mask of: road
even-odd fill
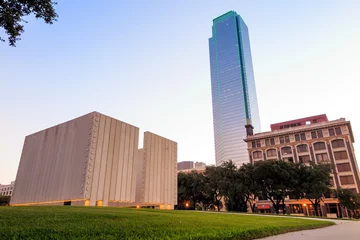
[[[314,220],[321,220],[332,221],[336,223],[336,225],[328,227],[317,229],[294,232],[277,235],[259,239],[260,240],[290,240],[288,239],[295,240],[330,240],[334,239],[349,240],[360,240],[360,221],[354,221],[326,219],[318,219],[308,218]]]

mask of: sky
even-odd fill
[[[248,26],[249,30],[262,131],[270,131],[270,124],[325,113],[331,121],[343,117],[351,121],[356,141],[360,139],[360,113],[357,108],[360,101],[360,71],[358,58],[360,54],[360,0],[309,0],[297,1],[275,0],[234,1],[190,0],[158,1],[80,0],[76,1],[59,0],[56,8],[59,18],[55,24],[49,25],[30,16],[26,18],[25,30],[16,48],[0,43],[0,153],[0,183],[6,184],[15,179],[25,136],[48,127],[61,123],[93,111],[97,111],[139,127],[141,132],[150,131],[178,142],[178,161],[200,161],[210,164],[215,164],[208,40],[211,36],[212,19],[233,9],[241,15]],[[360,152],[360,143],[355,143],[356,152]],[[4,30],[0,29],[0,36],[5,38]]]

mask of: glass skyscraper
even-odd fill
[[[260,126],[260,120],[256,92],[251,53],[248,29],[242,18],[235,11],[231,11],[213,20],[212,33],[212,37],[209,41],[211,76],[214,130],[215,140],[215,145],[216,165],[220,165],[223,161],[230,160],[234,161],[238,167],[249,162],[249,158],[247,149],[247,145],[244,141],[246,134],[245,124],[252,124],[255,133],[261,131]]]

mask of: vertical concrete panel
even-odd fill
[[[145,175],[143,170],[144,168],[144,157],[143,153],[144,153],[143,149],[139,149],[137,155],[137,159],[136,178],[136,184],[135,199],[135,203],[138,205],[144,202],[143,196],[144,192],[143,193],[144,188],[143,183],[144,185],[144,179]]]
[[[165,196],[165,190],[164,192],[165,186],[165,175],[163,171],[165,165],[166,157],[166,139],[162,138],[164,139],[161,139],[162,144],[163,148],[161,152],[161,159],[160,166],[161,170],[160,179],[160,198],[159,202],[162,202],[164,200]]]
[[[110,131],[111,120],[109,117],[105,116],[105,121],[104,138],[102,150],[102,154],[101,159],[99,177],[99,181],[97,193],[97,201],[102,200],[104,196],[103,196],[105,184],[105,175],[107,162],[108,148],[109,147]]]
[[[123,161],[124,163],[122,171],[122,179],[120,200],[122,201],[126,201],[126,187],[128,183],[128,166],[129,162],[128,161],[129,157],[129,153],[130,135],[131,129],[129,125],[127,124],[126,123],[125,134],[125,141],[124,150]]]
[[[19,178],[19,181],[22,182],[23,180],[22,178],[24,175],[24,165],[25,163],[23,159],[24,159],[24,155],[26,154],[26,138],[28,137],[25,137],[23,145],[23,147],[21,155],[18,169],[16,174]],[[12,200],[13,198],[18,199],[22,198],[22,193],[23,193],[21,188],[22,186],[20,183],[19,186],[18,188],[16,185],[17,184],[16,181],[14,187],[11,202],[13,203],[17,203]],[[19,167],[22,166],[23,166],[23,167]]]
[[[138,145],[139,137],[139,129],[137,128],[135,128],[135,134],[133,146],[133,157],[132,161],[133,163],[132,172],[132,176],[131,193],[131,197],[130,201],[133,202],[135,202],[135,198],[137,185],[137,171],[139,167],[138,162],[138,149],[139,143]]]
[[[30,190],[28,197],[27,202],[36,202],[40,201],[41,197],[40,195],[42,190],[42,182],[41,175],[45,173],[42,169],[46,163],[47,152],[48,150],[46,142],[49,141],[48,136],[48,129],[43,132],[41,132],[39,136],[35,135],[35,142],[34,140],[33,146],[36,152],[36,157],[34,158],[39,160],[35,162],[34,167],[32,170],[32,175],[30,176],[31,182],[30,180],[31,184],[35,187],[29,188]],[[40,138],[42,140],[40,141],[41,147],[37,147],[36,140]],[[39,137],[42,135],[42,138]]]
[[[36,198],[37,196],[36,202],[40,202],[43,198],[43,201],[55,200],[57,200],[53,198],[55,197],[50,195],[49,190],[49,179],[51,175],[52,173],[53,175],[53,169],[52,163],[54,162],[53,153],[56,148],[56,143],[57,145],[55,134],[55,129],[58,127],[54,127],[47,130],[48,134],[48,141],[46,142],[47,148],[46,154],[44,160],[45,160],[44,165],[42,165],[41,171],[39,175],[41,190],[37,193]]]
[[[121,123],[120,121],[116,121],[115,124],[116,124],[115,129],[115,135],[114,150],[113,163],[111,175],[110,187],[110,191],[109,200],[114,202],[115,198],[118,170],[118,164],[120,145],[120,137],[121,127]]]
[[[115,141],[116,125],[116,120],[112,119],[111,118],[109,146],[108,148],[107,159],[106,171],[105,176],[105,183],[103,196],[103,206],[108,206],[109,197],[110,191],[110,183],[112,171],[113,164],[114,146]]]
[[[130,202],[131,202],[131,196],[132,188],[131,190],[132,185],[134,161],[134,150],[135,132],[135,128],[131,126],[130,127],[130,132],[129,149],[128,162],[127,175],[127,179],[128,181],[126,187],[126,194],[125,201]]]
[[[93,175],[91,187],[90,198],[90,206],[95,206],[96,204],[97,199],[97,195],[99,180],[101,162],[103,145],[105,124],[105,116],[101,115],[100,116],[99,125],[98,136],[98,140],[96,148],[96,153],[95,157]]]
[[[69,199],[68,192],[68,187],[71,183],[70,179],[72,167],[72,165],[71,161],[72,161],[71,157],[73,153],[74,149],[74,140],[76,132],[75,131],[75,123],[74,121],[70,121],[69,123],[68,121],[68,127],[67,132],[68,140],[66,141],[67,147],[67,153],[65,158],[64,159],[64,164],[65,170],[63,174],[64,174],[64,181],[62,181],[62,192],[61,199]]]
[[[124,163],[124,155],[125,143],[126,129],[126,125],[125,123],[121,123],[120,144],[119,156],[118,161],[117,183],[116,188],[115,199],[116,201],[120,201],[121,197],[121,192],[123,181],[122,183],[123,172],[122,174]]]

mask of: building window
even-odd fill
[[[322,138],[323,137],[323,133],[322,130],[318,130],[317,132],[318,138]]]
[[[339,152],[334,152],[335,160],[339,160],[348,159],[347,152],[345,151],[337,151]]]
[[[295,141],[300,141],[300,135],[299,134],[295,134]]]
[[[306,137],[305,133],[301,133],[300,136],[300,137],[302,141],[306,140]]]
[[[283,155],[290,154],[292,153],[291,148],[292,147],[283,147],[281,150]]]
[[[341,135],[342,133],[341,128],[340,127],[336,127],[335,130],[336,135]]]
[[[316,154],[316,158],[318,162],[328,162],[329,160],[327,153],[322,153],[320,154]]]
[[[288,143],[290,142],[290,140],[289,136],[285,136],[285,142]]]
[[[252,143],[252,148],[256,148],[256,144],[254,140]]]
[[[275,157],[276,155],[276,150],[274,149],[271,149],[267,150],[267,156],[270,157]]]
[[[317,150],[325,150],[326,148],[326,146],[324,142],[316,142],[318,143],[314,143],[314,149]]]
[[[340,163],[342,164],[337,164],[337,166],[338,172],[342,172],[351,171],[351,168],[349,163]]]
[[[275,145],[275,141],[274,138],[271,138],[270,140],[270,144],[273,145]]]
[[[261,147],[260,141],[256,141],[256,145],[257,147]]]
[[[297,148],[299,153],[304,152],[308,152],[308,148],[306,144],[304,144],[297,146]]]
[[[340,176],[340,181],[342,185],[353,184],[354,184],[354,179],[352,175],[347,175],[349,176]]]
[[[253,153],[254,160],[255,159],[261,159],[262,157],[262,152],[261,151],[257,151]]]
[[[266,146],[270,146],[270,140],[269,139],[265,139],[265,144]]]
[[[282,145],[284,142],[284,137],[280,137],[279,140]]]
[[[334,129],[333,128],[329,128],[328,130],[329,134],[329,136],[334,136],[335,134]]]
[[[299,162],[302,163],[309,163],[310,159],[310,156],[308,155],[304,155],[306,156],[299,156]]]
[[[332,147],[335,148],[345,147],[345,144],[343,140],[342,139],[339,139],[332,141]]]
[[[311,133],[312,139],[318,138],[317,137],[316,132],[314,131],[312,132]]]

